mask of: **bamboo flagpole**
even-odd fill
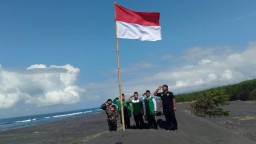
[[[115,11],[115,27],[116,35],[115,33],[116,39],[116,50],[117,62],[118,78],[119,92],[119,96],[121,108],[121,112],[122,126],[123,131],[125,131],[125,125],[124,116],[124,112],[122,94],[122,90],[121,75],[120,60],[119,44],[119,42],[117,36],[117,30],[116,15],[116,9]],[[116,3],[115,1],[114,4]]]
[[[117,64],[118,76],[119,92],[119,96],[121,104],[121,114],[123,130],[125,130],[124,111],[122,95],[121,73],[120,64],[120,60],[119,47],[118,38],[131,39],[138,39],[142,41],[154,41],[161,40],[161,27],[159,21],[160,13],[158,12],[139,12],[131,10],[128,9],[122,6],[117,5],[115,1],[114,3],[115,9],[115,19],[116,41],[116,46]]]

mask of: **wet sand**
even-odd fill
[[[119,144],[138,144],[136,143],[159,144],[171,143],[180,144],[252,144],[256,143],[256,102],[245,102],[238,101],[229,103],[231,104],[224,108],[231,111],[231,115],[227,117],[211,118],[206,117],[204,118],[197,117],[193,115],[188,111],[189,105],[188,103],[178,104],[176,115],[179,126],[178,131],[166,131],[164,128],[164,116],[157,116],[159,126],[159,130],[149,129],[137,130],[133,129],[129,129],[122,131],[119,127],[119,131],[115,132],[108,132],[108,128],[105,113],[101,113],[89,116],[75,118],[67,120],[41,125],[7,131],[0,133],[0,143],[3,144],[28,144],[45,143],[54,144],[58,143],[61,144],[65,143],[72,144],[70,143],[76,144],[80,143],[85,144]],[[131,124],[134,124],[133,120]]]

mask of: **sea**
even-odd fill
[[[77,110],[73,111],[59,112],[55,113],[43,114],[26,116],[16,117],[10,118],[0,119],[0,131],[5,131],[13,129],[21,128],[31,126],[49,123],[66,119],[68,119],[81,116],[86,116],[102,112],[103,111],[99,108],[91,108],[89,109]]]

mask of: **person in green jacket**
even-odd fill
[[[138,92],[134,92],[134,95],[129,98],[128,102],[132,104],[133,110],[133,112],[134,120],[136,124],[136,128],[138,129],[142,129],[144,127],[143,112],[143,106],[142,99],[139,99],[138,94]],[[134,99],[131,99],[132,98]]]
[[[122,94],[123,105],[124,111],[124,116],[125,128],[130,128],[130,124],[131,110],[130,104],[125,101],[125,96],[126,95]],[[121,102],[119,98],[118,97],[114,99],[113,102],[115,104],[118,106],[118,111],[120,115],[121,124],[122,124],[122,120],[121,109]]]
[[[158,129],[157,123],[155,118],[156,106],[156,102],[155,98],[152,97],[149,90],[148,89],[144,95],[146,95],[146,97],[144,99],[146,114],[146,115],[148,122],[148,128],[151,128]]]

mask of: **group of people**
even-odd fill
[[[139,98],[139,96],[138,92],[134,92],[134,95],[130,97],[126,102],[125,97],[124,93],[122,96],[124,120],[125,128],[131,128],[130,123],[130,118],[132,114],[131,109],[133,109],[133,115],[137,130],[138,129],[149,128],[158,129],[158,126],[156,120],[156,112],[157,106],[155,98],[151,96],[151,94],[149,90],[148,90],[142,95],[144,96]],[[168,85],[164,84],[163,86],[160,86],[155,90],[154,95],[161,98],[162,101],[163,111],[166,121],[166,130],[173,130],[173,131],[178,129],[177,121],[175,115],[176,107],[176,103],[175,98],[172,92],[168,91]],[[118,115],[120,115],[120,120],[122,125],[121,108],[121,101],[118,97],[113,100],[109,99],[104,103],[101,105],[101,109],[105,110],[107,115],[107,119],[110,132],[111,131],[116,131],[117,127]],[[144,122],[144,118],[146,122],[147,121],[148,121],[147,126]],[[162,93],[158,91],[162,89]]]

